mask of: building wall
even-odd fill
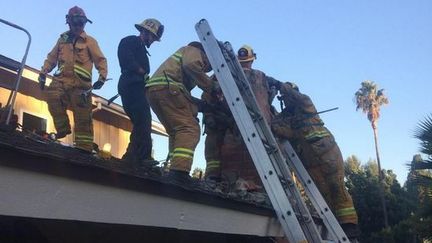
[[[105,143],[111,143],[111,154],[115,157],[120,158],[126,150],[129,140],[130,132],[104,123],[97,120],[93,120],[94,136],[94,142],[102,149]],[[47,133],[56,132],[52,118],[48,110],[47,103],[32,97],[18,93],[16,98],[15,111],[14,111],[18,116],[18,121],[21,125],[23,121],[23,114],[24,112],[43,118],[47,120]],[[0,103],[4,106],[7,102],[10,92],[11,91],[4,88],[0,88]],[[73,133],[60,141],[69,144],[73,144]],[[69,117],[72,129],[73,130],[74,125],[73,114],[69,109],[67,112]]]

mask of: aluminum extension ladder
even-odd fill
[[[256,102],[255,96],[231,46],[229,42],[221,43],[216,39],[207,21],[203,19],[196,24],[195,28],[231,111],[252,159],[287,238],[292,243],[319,242],[335,242],[346,243],[350,242],[329,208],[288,141],[283,141],[279,146],[261,113]],[[303,200],[291,174],[291,169],[295,173],[305,190],[309,199],[321,218],[325,228],[325,234],[319,230],[310,213],[308,208]]]

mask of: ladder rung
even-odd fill
[[[322,242],[322,238],[306,205],[291,175],[291,160],[299,161],[292,149],[287,151],[289,159],[285,159],[270,129],[261,113],[250,84],[242,69],[230,44],[226,42],[222,43],[215,38],[206,20],[201,20],[196,26],[197,32],[208,58],[222,89],[224,95],[228,103],[229,107],[260,177],[288,240],[292,242]],[[321,207],[326,203],[318,200],[318,208],[322,208],[321,215],[326,225],[330,230],[335,241],[346,243],[341,236],[347,237],[342,233],[336,231],[332,225],[334,221],[325,219],[334,215],[328,213],[328,207]],[[314,190],[313,183],[308,182],[305,188]],[[313,198],[313,202],[317,201]]]

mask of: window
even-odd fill
[[[22,128],[24,132],[25,130],[34,132],[39,133],[45,133],[47,128],[47,120],[43,118],[24,112],[23,113]]]

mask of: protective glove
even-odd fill
[[[98,81],[97,81],[93,84],[93,88],[94,90],[98,90],[103,86],[105,82],[105,78],[101,77],[99,77]]]
[[[40,74],[39,72],[38,82],[39,80],[40,89],[43,90],[44,90],[46,81],[46,74],[41,72]]]

